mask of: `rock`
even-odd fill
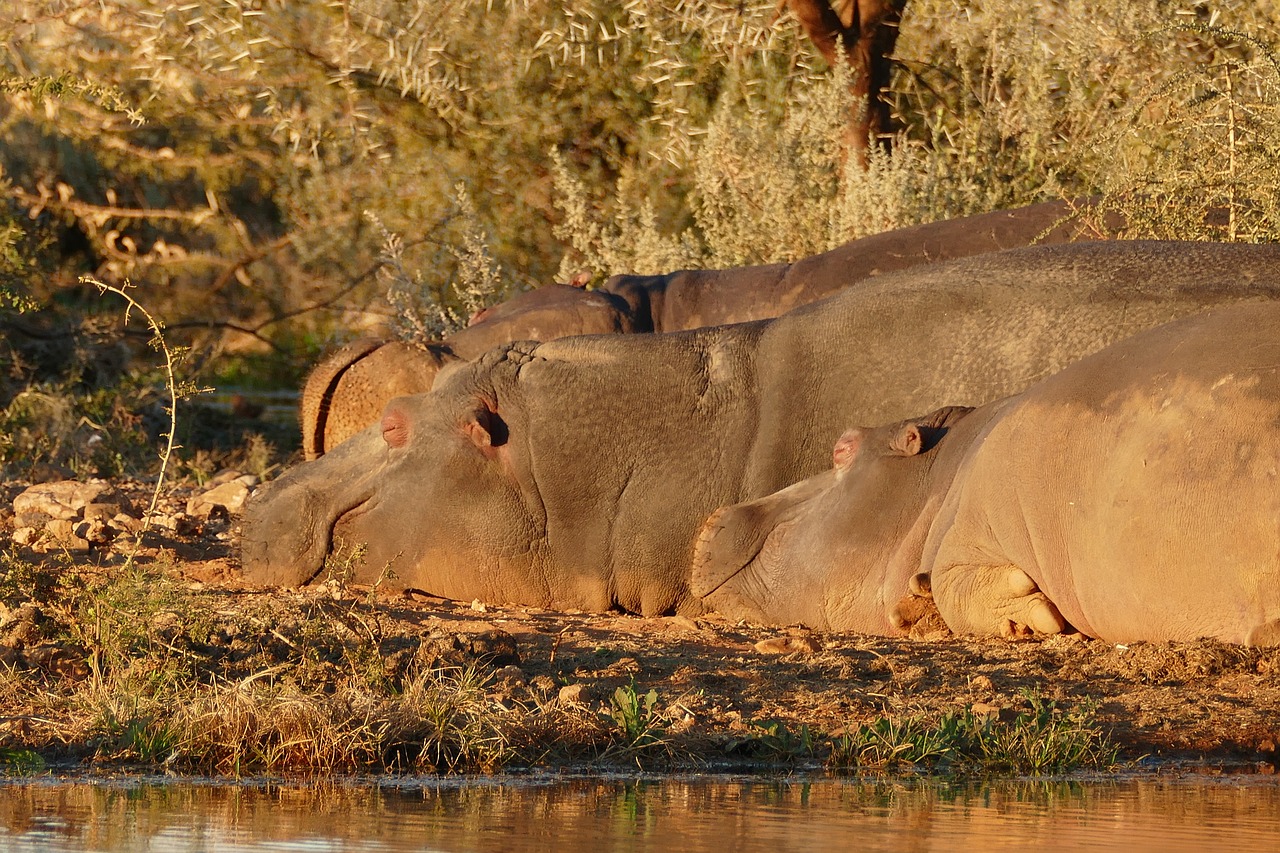
[[[672,628],[688,631],[699,631],[699,626],[695,620],[686,616],[680,615],[667,617],[665,621]]]
[[[108,544],[116,537],[116,531],[110,527],[99,517],[92,520],[82,521],[73,524],[73,531],[74,535],[92,544]]]
[[[470,642],[470,651],[477,661],[488,664],[496,668],[514,666],[520,664],[520,658],[514,637],[505,630],[495,629],[475,635]]]
[[[563,686],[558,693],[558,703],[562,705],[585,705],[589,700],[589,694],[586,685],[579,683]]]
[[[822,646],[810,636],[789,636],[785,637],[777,637],[758,642],[753,646],[759,654],[780,655],[797,653],[806,654],[814,654],[822,651]]]
[[[139,519],[124,513],[119,513],[111,519],[112,526],[122,531],[135,534],[141,530],[143,526],[143,522]]]
[[[107,483],[84,483],[72,480],[33,485],[14,498],[13,507],[15,515],[22,518],[35,515],[55,519],[74,519],[79,517],[86,505],[96,502],[105,495],[115,495]]]
[[[188,515],[200,518],[207,518],[219,508],[228,515],[239,513],[250,493],[250,486],[241,478],[225,482],[189,499],[187,503],[186,511]]]
[[[518,666],[508,665],[494,671],[490,684],[499,691],[509,691],[513,688],[526,685],[528,681],[526,675]]]
[[[16,544],[23,546],[29,546],[35,539],[38,531],[33,527],[20,527],[16,529],[12,535],[12,541]]]
[[[72,521],[67,519],[55,519],[48,522],[45,528],[53,540],[52,544],[70,551],[89,551],[90,542],[77,535]]]

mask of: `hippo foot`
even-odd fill
[[[890,612],[890,623],[895,629],[912,638],[936,637],[941,634],[950,634],[950,630],[943,619],[927,588],[923,594],[917,593],[913,584],[913,591],[897,602]]]
[[[955,632],[1014,638],[1061,633],[1068,629],[1068,624],[1056,607],[1039,589],[1034,580],[1020,568],[1007,566],[957,566],[935,574],[932,580],[933,591],[942,617]]]

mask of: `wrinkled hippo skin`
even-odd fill
[[[893,633],[904,627],[893,608],[909,589],[932,595],[943,620],[957,633],[1002,636],[1075,630],[1114,643],[1214,638],[1234,643],[1280,644],[1280,353],[1280,303],[1220,307],[1125,339],[1014,396],[972,411],[955,407],[878,429],[851,429],[837,442],[833,469],[766,498],[721,509],[707,521],[696,546],[691,587],[709,605],[733,617]]]
[[[467,329],[454,333],[443,342],[415,348],[396,343],[383,354],[374,342],[360,342],[340,349],[317,366],[304,385],[300,414],[305,458],[312,460],[377,420],[385,404],[395,396],[429,390],[440,367],[458,359],[469,360],[495,345],[520,340],[551,340],[570,335],[676,331],[776,317],[800,305],[817,301],[860,281],[893,270],[1032,244],[1054,244],[1090,238],[1086,228],[1072,216],[1072,207],[1063,202],[1047,202],[1021,208],[914,226],[858,239],[836,249],[798,262],[717,270],[684,271],[654,276],[621,275],[610,278],[599,291],[585,291],[579,286],[557,284],[540,287],[478,312]]]
[[[848,423],[889,421],[946,401],[973,405],[1005,396],[1124,336],[1220,302],[1280,297],[1280,246],[1118,242],[1022,249],[894,273],[774,320],[664,335],[597,336],[505,345],[443,373],[432,392],[390,402],[381,422],[315,462],[302,464],[263,490],[246,508],[242,568],[251,582],[292,585],[314,580],[334,539],[368,545],[367,561],[354,580],[371,581],[389,564],[399,583],[447,597],[595,610],[616,607],[641,613],[696,612],[704,606],[687,588],[693,545],[702,523],[715,508],[767,495],[828,467],[828,449]]]
[[[361,340],[337,349],[310,372],[302,390],[300,412],[304,457],[311,461],[377,421],[386,403],[394,397],[430,390],[440,370],[450,364],[469,360],[499,344],[526,339],[549,340],[572,335],[625,333],[634,331],[626,305],[614,295],[586,291],[573,285],[552,284],[522,294],[477,313],[469,326],[450,335],[442,342],[423,345],[399,341]]]

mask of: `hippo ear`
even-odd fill
[[[487,402],[482,401],[480,405],[467,416],[463,424],[463,430],[477,448],[486,453],[505,444],[508,438],[507,426],[494,407]]]
[[[851,466],[856,458],[864,438],[863,430],[856,428],[850,428],[838,439],[833,448],[832,456],[833,460],[833,467],[840,469],[846,469]]]
[[[592,272],[585,270],[577,272],[568,283],[571,286],[576,288],[585,289],[592,279]]]
[[[910,423],[903,426],[891,439],[889,443],[889,449],[891,453],[906,457],[918,455],[924,447],[925,441],[920,426],[914,423]]]
[[[947,428],[932,426],[926,423],[909,423],[902,426],[891,439],[889,445],[890,453],[906,457],[918,455],[933,448],[947,432]]]

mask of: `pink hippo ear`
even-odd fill
[[[492,404],[487,401],[481,401],[479,406],[464,419],[462,430],[475,446],[487,456],[506,443],[508,436],[507,426]]]
[[[924,438],[919,425],[912,423],[903,426],[892,438],[889,443],[889,450],[894,454],[906,457],[918,455],[924,446]]]
[[[592,278],[592,272],[585,270],[576,273],[570,280],[568,284],[573,287],[583,289],[588,285]]]
[[[832,456],[833,460],[833,467],[840,469],[846,469],[851,466],[856,458],[865,436],[863,430],[856,428],[850,428],[838,439],[833,448]]]
[[[400,448],[406,445],[410,436],[410,421],[404,410],[394,405],[388,405],[384,412],[381,423],[382,436],[387,445],[393,448]]]

